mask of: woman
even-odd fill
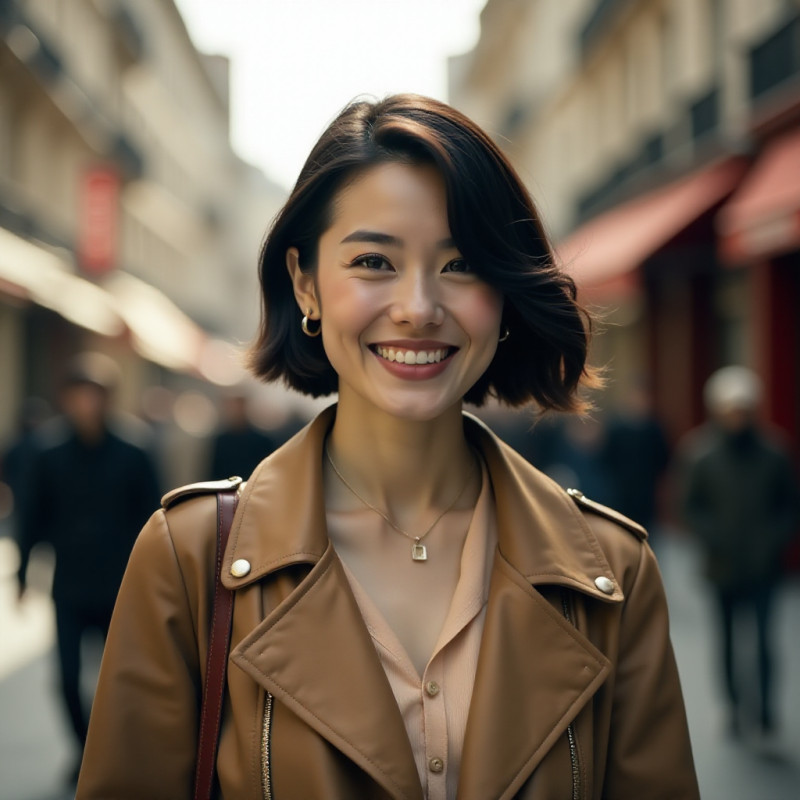
[[[457,111],[430,99],[402,94],[377,103],[354,102],[335,119],[313,150],[260,255],[265,317],[252,357],[256,373],[316,397],[338,392],[338,401],[258,467],[242,494],[223,564],[223,583],[236,593],[217,772],[221,796],[228,798],[526,798],[695,798],[697,790],[660,578],[643,530],[608,510],[569,496],[462,411],[463,401],[480,404],[491,394],[512,406],[533,402],[543,409],[582,410],[578,384],[595,380],[585,364],[587,332],[571,280],[557,269],[531,200],[514,171],[488,137]],[[120,594],[98,689],[78,798],[181,798],[190,796],[213,579],[215,499],[199,496],[155,514],[140,536]]]

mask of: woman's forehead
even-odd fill
[[[447,213],[447,200],[445,182],[435,167],[426,165],[420,166],[391,162],[370,167],[341,190],[335,198],[331,228],[348,235],[360,230],[390,233],[396,228],[444,239],[450,237]]]

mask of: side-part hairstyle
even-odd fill
[[[319,239],[332,223],[337,193],[370,167],[387,162],[435,165],[446,184],[449,226],[456,246],[475,272],[504,296],[501,330],[509,332],[486,371],[464,397],[467,402],[480,406],[491,394],[512,407],[535,401],[542,410],[581,411],[587,406],[578,395],[579,385],[595,386],[599,379],[586,362],[591,319],[576,302],[576,288],[572,279],[558,268],[531,197],[510,163],[486,133],[458,111],[436,100],[403,93],[378,102],[356,101],[346,107],[327,128],[311,152],[286,203],[273,224],[261,252],[259,264],[263,306],[261,328],[250,352],[250,367],[263,380],[283,379],[289,386],[314,397],[337,392],[338,377],[326,357],[321,338],[305,337],[286,264],[287,249],[298,248],[300,270],[313,273],[317,266]]]

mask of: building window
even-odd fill
[[[657,164],[663,159],[664,153],[664,139],[663,134],[659,133],[647,139],[643,145],[641,159],[643,167],[647,167]]]
[[[690,105],[690,114],[692,139],[696,140],[701,137],[716,130],[719,124],[719,93],[716,87]]]
[[[775,88],[792,78],[800,76],[800,13],[796,15],[765,39],[751,49],[749,58],[750,76],[750,97],[754,99]]]

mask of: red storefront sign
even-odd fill
[[[114,169],[105,166],[90,168],[85,172],[81,193],[80,220],[80,232],[78,246],[78,258],[83,271],[92,275],[101,275],[112,271],[116,265],[118,225],[119,177]]]

